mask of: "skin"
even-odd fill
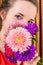
[[[16,1],[13,6],[9,9],[8,13],[6,15],[6,11],[4,11],[4,10],[0,12],[0,15],[3,21],[3,24],[1,32],[0,33],[1,35],[0,38],[1,39],[0,43],[1,41],[0,48],[4,53],[3,43],[4,39],[4,35],[6,32],[8,26],[14,21],[14,22],[17,21],[15,22],[19,21],[23,22],[22,21],[26,24],[28,24],[28,20],[29,22],[32,18],[33,21],[36,15],[37,9],[34,5],[35,4],[30,3],[32,2],[24,1]],[[36,65],[40,58],[39,57],[37,53],[36,54],[36,55],[32,61],[22,63],[25,65]],[[2,13],[3,11],[3,15]],[[18,16],[19,14],[19,18]],[[2,49],[3,47],[3,51]],[[19,65],[19,63],[17,64]]]

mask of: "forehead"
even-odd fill
[[[28,1],[16,1],[13,6],[12,8],[13,12],[16,12],[14,13],[19,12],[31,17],[35,17],[37,9],[35,5],[32,3]]]

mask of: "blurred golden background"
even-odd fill
[[[42,58],[43,54],[43,0],[38,0],[38,10],[37,15],[35,21],[39,28],[39,30],[35,37],[36,37],[37,41],[36,45],[35,43],[37,50],[37,51]],[[2,21],[0,16],[0,32],[2,27]],[[1,7],[3,0],[0,0],[0,12],[2,8]]]

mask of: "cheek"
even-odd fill
[[[12,21],[13,23],[13,20],[11,16],[9,17],[10,16],[6,17],[6,18],[3,23],[3,28],[4,30],[9,26]]]

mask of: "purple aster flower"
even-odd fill
[[[16,60],[23,61],[27,61],[33,59],[34,55],[35,57],[36,47],[33,46],[35,45],[32,45],[27,49],[28,50],[20,53],[18,50],[18,52],[14,52],[14,56],[18,59]]]
[[[10,58],[5,52],[5,55],[10,62],[17,63],[17,61],[27,61],[33,59],[34,55],[35,57],[36,47],[32,44],[31,46],[27,48],[27,51],[22,52],[16,51],[18,52],[13,52],[13,54]]]
[[[30,23],[29,22],[27,26],[24,27],[32,34],[32,36],[38,31],[38,27],[35,23],[31,22]]]

